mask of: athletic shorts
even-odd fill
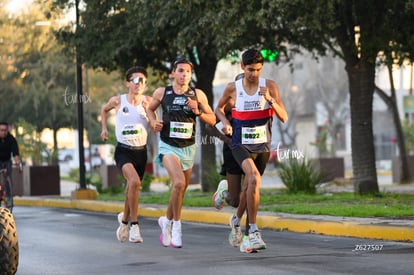
[[[147,150],[146,146],[141,147],[137,149],[132,149],[128,148],[125,146],[118,144],[115,149],[114,159],[115,158],[116,165],[122,172],[122,168],[124,164],[129,163],[133,164],[133,165],[139,176],[142,181],[143,178],[147,161]]]
[[[244,174],[243,171],[240,166],[234,158],[232,152],[231,148],[225,143],[223,143],[223,148],[222,150],[223,158],[222,173],[223,171],[225,177],[226,173],[227,173],[235,175],[239,175]]]
[[[235,159],[240,166],[245,159],[250,158],[253,160],[261,176],[263,174],[270,156],[270,152],[268,152],[254,153],[249,151],[245,148],[243,146],[239,145],[239,146],[233,149],[232,151],[234,159]]]
[[[172,146],[160,140],[159,143],[159,153],[155,160],[155,164],[156,163],[163,167],[162,160],[163,156],[166,155],[172,154],[176,156],[179,160],[181,165],[182,170],[185,171],[193,167],[194,163],[194,160],[196,152],[196,145],[194,144],[189,146],[183,147],[178,147]]]

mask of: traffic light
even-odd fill
[[[270,62],[275,61],[279,55],[281,53],[278,51],[267,49],[263,49],[259,51],[262,55],[265,61]]]

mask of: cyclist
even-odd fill
[[[6,122],[0,122],[0,168],[2,169],[7,168],[7,175],[10,180],[10,188],[6,188],[7,195],[8,199],[7,205],[12,205],[11,191],[12,183],[12,156],[14,159],[14,163],[19,166],[21,171],[21,160],[20,160],[18,144],[15,138],[9,131],[9,124]]]

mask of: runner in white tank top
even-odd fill
[[[141,67],[132,67],[126,73],[126,84],[129,93],[118,96],[111,97],[107,103],[101,108],[101,120],[102,128],[101,137],[105,142],[108,138],[107,121],[108,114],[113,108],[116,112],[116,120],[115,124],[116,138],[118,142],[115,151],[115,159],[117,167],[121,170],[122,174],[126,181],[126,186],[124,211],[118,214],[118,218],[119,226],[116,232],[117,239],[121,242],[125,242],[128,238],[130,242],[139,243],[143,242],[138,223],[138,202],[139,192],[147,161],[147,148],[146,148],[149,126],[146,109],[151,98],[142,94],[146,88],[147,78],[147,73],[145,69]],[[128,220],[130,223],[130,228],[128,225]]]
[[[116,114],[116,120],[115,127],[116,137],[118,142],[132,147],[141,147],[146,145],[147,141],[149,127],[148,120],[145,109],[142,104],[142,100],[146,97],[141,95],[140,99],[139,104],[134,106],[129,103],[127,99],[127,93],[120,96],[121,101],[120,106]]]

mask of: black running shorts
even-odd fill
[[[222,151],[223,155],[223,164],[222,169],[227,173],[235,175],[239,175],[244,174],[243,171],[235,159],[234,159],[231,148],[225,143],[223,143],[223,147]]]
[[[239,145],[239,146],[233,149],[232,151],[234,159],[235,159],[240,166],[245,159],[250,158],[253,160],[261,176],[263,174],[270,156],[270,152],[253,153],[248,151],[247,149],[242,146]]]
[[[144,147],[141,149],[130,149],[122,147],[118,145],[117,145],[115,149],[115,154],[114,154],[116,165],[122,172],[122,166],[127,163],[132,163],[140,178],[142,181],[144,174],[145,170],[147,161],[147,149],[148,148]]]

